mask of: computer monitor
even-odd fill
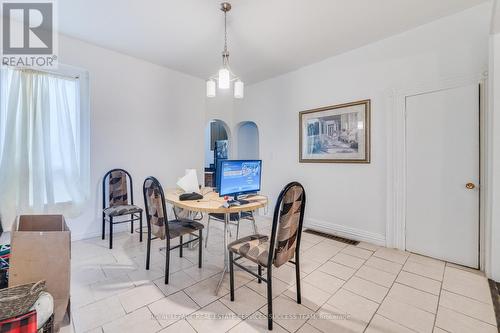
[[[222,196],[230,195],[234,196],[236,201],[238,195],[260,192],[261,180],[262,160],[225,160],[221,162],[220,171],[220,188],[219,195]]]

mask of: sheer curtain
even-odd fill
[[[4,227],[8,228],[17,214],[30,213],[61,213],[67,216],[73,216],[79,213],[88,195],[88,172],[86,163],[88,159],[83,155],[81,140],[84,136],[81,125],[79,84],[78,80],[37,71],[21,69],[1,68],[0,79],[0,212],[3,218]]]

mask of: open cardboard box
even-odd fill
[[[70,274],[71,238],[70,231],[62,215],[22,215],[14,222],[11,232],[11,252],[9,276],[9,286],[13,286],[42,280],[46,280],[47,291],[54,297],[54,309],[56,330],[64,319],[66,312],[70,317]]]

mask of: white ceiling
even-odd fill
[[[259,0],[232,0],[233,9],[228,15],[228,33],[231,69],[248,84],[256,82],[294,70],[298,68],[390,36],[479,4],[489,0]],[[62,33],[102,46],[205,79],[216,72],[220,66],[223,43],[223,15],[219,8],[221,0],[59,0],[59,29]]]

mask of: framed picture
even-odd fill
[[[355,102],[304,111],[299,113],[299,163],[370,163],[370,122],[371,100],[364,100]]]

